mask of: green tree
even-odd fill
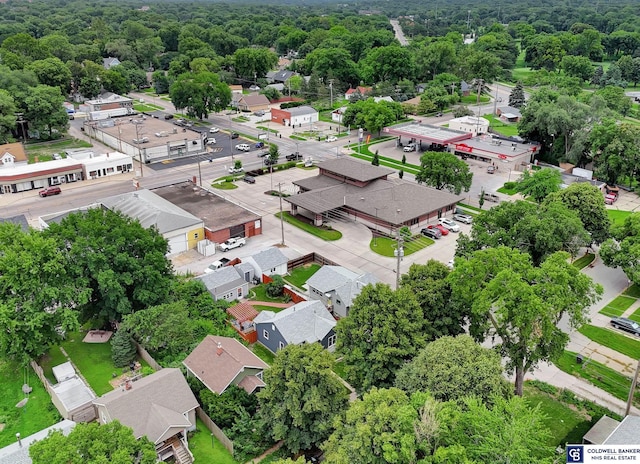
[[[348,381],[360,391],[366,391],[373,386],[384,387],[391,386],[397,370],[408,360],[412,358],[416,351],[425,345],[425,337],[423,333],[424,322],[421,309],[410,288],[402,287],[396,291],[391,290],[387,284],[366,285],[354,301],[347,317],[339,320],[336,327],[337,343],[336,351],[343,356]]]
[[[532,462],[551,464],[556,457],[555,448],[549,444],[551,433],[546,424],[546,417],[539,406],[531,408],[527,400],[516,396],[507,399],[497,396],[490,407],[478,398],[468,397],[463,406],[450,407],[447,414],[442,414],[440,442],[443,446],[436,451],[436,456],[449,448],[462,447],[462,457],[452,461],[435,461],[439,462],[455,462],[464,463],[468,459],[476,463],[528,464]]]
[[[445,189],[457,195],[463,190],[468,192],[472,182],[473,174],[469,171],[469,165],[452,154],[444,152],[425,152],[421,157],[421,166],[419,171],[415,176],[417,183],[424,183],[428,186],[441,190]]]
[[[588,320],[588,307],[600,299],[602,288],[568,262],[566,253],[554,253],[536,268],[528,255],[506,247],[482,249],[474,253],[466,260],[459,260],[449,277],[455,303],[463,306],[470,314],[470,333],[479,343],[491,337],[502,357],[506,359],[506,371],[515,374],[515,394],[522,397],[524,376],[541,361],[554,361],[562,354],[570,337],[557,326],[565,316],[572,329],[577,329]]]
[[[537,267],[550,255],[558,251],[565,251],[574,256],[582,246],[588,244],[590,240],[576,212],[569,210],[564,204],[553,202],[539,206],[527,201],[517,201],[513,202],[504,202],[484,212],[474,219],[470,237],[461,233],[455,255],[468,257],[475,251],[490,247],[506,246],[529,254]]]
[[[432,43],[423,45],[417,50],[416,57],[417,66],[419,75],[423,77],[428,77],[432,79],[438,74],[449,71],[456,61],[456,52],[455,45],[451,42],[447,40],[439,40]]]
[[[524,171],[523,175],[516,183],[516,190],[521,193],[526,197],[530,197],[540,204],[551,193],[559,191],[562,180],[561,174],[559,170],[551,168],[543,168],[531,174],[528,170]]]
[[[609,238],[611,223],[602,197],[602,193],[599,189],[587,182],[577,182],[570,185],[565,189],[553,193],[546,197],[545,203],[556,202],[560,202],[577,214],[589,236],[592,243],[600,244]]]
[[[317,343],[298,345],[289,345],[278,351],[271,368],[264,372],[266,387],[258,393],[259,403],[259,413],[267,425],[269,435],[275,440],[283,440],[285,448],[293,453],[310,448],[326,439],[332,431],[334,418],[343,411],[347,403],[347,392],[332,370],[334,365],[333,356]]]
[[[372,158],[371,164],[375,166],[379,166],[380,163],[378,151],[376,150],[373,157]]]
[[[278,61],[278,56],[273,52],[266,48],[242,48],[235,51],[233,57],[234,69],[238,77],[251,81],[253,81],[257,78],[261,78],[265,76],[267,72],[275,67]]]
[[[388,46],[378,47],[371,49],[363,59],[359,63],[361,70],[361,75],[365,81],[371,83],[388,81],[394,84],[403,79],[408,78],[413,78],[415,71],[415,65],[414,54],[406,48],[393,44]]]
[[[590,59],[583,56],[565,55],[562,59],[560,66],[566,75],[579,78],[582,81],[588,81],[594,76],[594,69]]]
[[[270,144],[269,149],[269,154],[270,166],[277,164],[279,157],[279,149],[277,144]]]
[[[622,226],[613,229],[613,238],[604,242],[600,248],[600,255],[606,265],[610,267],[620,267],[632,283],[640,283],[640,213],[633,213],[626,218]]]
[[[415,296],[422,309],[422,313],[425,319],[424,335],[427,341],[431,341],[446,335],[457,335],[464,332],[465,319],[466,315],[450,305],[451,291],[450,285],[446,279],[449,273],[448,267],[436,260],[430,259],[425,265],[413,263],[407,273],[402,275],[400,283],[402,287],[407,287]]]
[[[521,81],[518,81],[515,86],[511,92],[509,96],[509,106],[517,108],[522,108],[525,104],[525,95],[523,86]]]
[[[343,124],[355,127],[363,127],[370,132],[379,134],[382,128],[395,122],[401,118],[404,113],[401,104],[382,101],[376,103],[372,97],[366,100],[360,100],[349,105],[343,116]]]
[[[272,281],[266,285],[266,291],[267,295],[273,298],[278,297],[283,295],[283,292],[285,283],[283,278],[279,275],[272,275]]]
[[[64,100],[59,87],[52,87],[44,85],[39,85],[34,88],[30,89],[29,93],[24,99],[24,104],[26,108],[24,115],[25,119],[29,121],[32,128],[42,131],[47,132],[50,138],[53,136],[54,130],[61,132],[67,128],[68,124],[68,116],[63,104]]]
[[[71,274],[64,255],[58,251],[56,241],[35,230],[24,232],[16,225],[3,222],[0,226],[0,247],[3,251],[0,255],[0,326],[4,327],[0,332],[0,353],[2,357],[12,359],[25,364],[29,359],[38,357],[47,352],[50,347],[62,339],[62,332],[78,329],[78,315],[74,308],[87,302],[89,293],[82,283],[76,280]]]
[[[91,297],[88,305],[83,308],[87,317],[97,317],[106,320],[120,320],[124,315],[165,301],[173,279],[171,264],[165,255],[168,251],[167,241],[154,229],[144,229],[139,222],[120,213],[101,208],[92,208],[84,212],[70,214],[59,223],[52,223],[44,232],[45,236],[56,240],[60,251],[66,258],[66,266],[70,275],[81,285],[91,289]]]
[[[549,71],[555,71],[559,65],[563,57],[566,53],[559,38],[555,35],[543,34],[539,34],[530,40],[526,49],[525,62],[533,69],[545,69]]]
[[[38,60],[31,63],[25,68],[33,72],[34,72],[41,84],[53,87],[58,87],[63,95],[67,95],[69,93],[71,86],[71,72],[66,64],[58,58],[54,57],[50,57],[43,60]]]
[[[0,140],[6,143],[8,143],[13,131],[16,127],[16,123],[17,119],[16,114],[16,107],[13,97],[5,90],[0,88]]]
[[[335,421],[335,430],[325,445],[325,463],[330,464],[356,463],[361,464],[395,464],[416,463],[419,449],[418,437],[414,428],[419,421],[419,410],[420,404],[416,407],[404,392],[396,388],[378,389],[374,387],[361,398],[350,404],[345,417]],[[425,395],[417,395],[424,405]]]
[[[624,116],[627,116],[632,107],[632,101],[626,94],[624,88],[612,85],[607,85],[607,86],[594,92],[593,95],[602,97],[608,108]]]
[[[170,85],[169,80],[164,71],[159,70],[152,73],[152,81],[156,94],[163,94],[168,92]]]
[[[218,426],[224,430],[231,429],[239,416],[240,409],[252,416],[256,413],[258,401],[257,397],[253,394],[249,394],[242,388],[235,385],[231,385],[221,394],[215,393],[205,387],[200,391],[199,397],[203,408],[209,416]]]
[[[636,125],[618,121],[613,119],[608,119],[599,124],[595,124],[589,134],[589,143],[591,152],[595,154],[594,158],[595,164],[595,173],[610,185],[615,185],[621,177],[627,176],[630,180],[635,177],[640,167],[640,157],[636,148],[640,142],[640,129]]]
[[[410,362],[406,364],[398,371],[394,385],[410,394],[419,391],[428,392],[441,402],[452,401],[463,403],[465,398],[472,396],[476,397],[486,404],[490,404],[497,396],[508,396],[509,392],[503,373],[500,356],[496,351],[482,347],[467,335],[460,335],[456,337],[444,336],[430,343]]]
[[[201,119],[207,118],[210,112],[215,112],[220,111],[228,106],[231,101],[231,92],[228,85],[220,81],[218,75],[208,72],[201,72],[196,74],[186,73],[180,75],[175,82],[170,85],[169,91],[169,95],[175,107],[180,110],[184,108],[189,116]]]
[[[115,367],[123,367],[128,366],[131,362],[135,360],[137,352],[136,347],[130,334],[125,330],[118,330],[111,340],[112,357]]]
[[[133,462],[141,464],[153,464],[157,461],[157,457],[154,446],[146,436],[139,438],[135,437],[131,428],[123,426],[117,420],[101,426],[97,422],[77,424],[67,437],[60,431],[51,432],[45,439],[33,443],[28,450],[33,464],[102,464],[106,463],[121,464],[129,464]]]

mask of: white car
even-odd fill
[[[471,216],[464,214],[456,214],[452,217],[455,221],[460,222],[467,224],[471,224],[473,219]]]
[[[208,138],[207,144],[210,145],[215,145],[217,142],[215,138],[210,138],[209,140]]]
[[[230,174],[242,173],[243,172],[243,168],[242,167],[238,168],[236,168],[232,166],[231,168],[230,166],[228,170]]]
[[[338,140],[336,136],[329,136],[328,138],[327,136],[326,142],[334,142]]]
[[[215,133],[219,132],[219,128],[215,127],[211,127],[213,128],[210,128],[209,132],[213,134],[214,133]]]
[[[413,144],[409,144],[405,146],[404,145],[403,150],[405,152],[412,152],[416,150],[416,146]]]
[[[447,229],[452,232],[458,232],[460,231],[460,227],[457,223],[450,219],[446,218],[441,218],[438,223]]]
[[[237,150],[247,152],[251,150],[251,147],[247,144],[239,144],[235,146],[236,151]]]

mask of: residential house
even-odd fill
[[[500,117],[501,120],[508,122],[515,123],[519,122],[522,116],[519,109],[511,106],[505,106],[496,108],[496,115]]]
[[[22,231],[27,232],[29,229],[29,224],[27,219],[25,215],[22,214],[20,215],[4,218],[0,218],[0,223],[12,223],[19,226],[20,227]]]
[[[640,417],[628,415],[620,422],[605,415],[583,436],[583,443],[597,445],[637,445],[640,441]]]
[[[460,83],[460,89],[462,96],[469,96],[471,92],[472,88],[471,87],[468,83],[463,80]]]
[[[239,272],[235,266],[228,266],[213,271],[198,277],[203,283],[216,301],[223,299],[229,301],[233,301],[241,298],[247,295],[249,283],[244,279],[244,275]]]
[[[336,343],[335,329],[336,321],[321,301],[304,301],[276,313],[269,311],[263,311],[254,318],[258,341],[274,353],[290,344],[314,343],[318,342],[326,349],[333,351]]]
[[[243,93],[243,89],[242,85],[229,85],[232,95],[242,95]]]
[[[120,60],[118,58],[114,57],[106,57],[108,58],[103,58],[103,65],[104,69],[108,70],[113,67],[121,64]]]
[[[345,93],[345,100],[349,100],[366,97],[372,90],[372,87],[357,86],[356,88],[349,88]]]
[[[276,71],[271,71],[266,74],[266,78],[268,83],[279,83],[286,84],[289,79],[293,76],[297,74],[296,72],[287,70],[280,70]]]
[[[250,263],[253,267],[256,276],[263,282],[263,276],[280,275],[285,275],[288,271],[287,267],[288,259],[279,248],[271,247],[247,258],[243,258],[245,263]]]
[[[76,423],[70,420],[65,419],[58,423],[26,437],[17,436],[15,442],[3,448],[0,448],[0,464],[32,464],[32,460],[29,454],[29,449],[31,445],[48,437],[51,432],[60,431],[66,436],[75,428]]]
[[[28,159],[22,143],[16,142],[17,143],[12,143],[0,145],[0,168],[5,167],[10,167],[20,165],[25,165],[28,163]]]
[[[186,358],[183,363],[187,370],[187,377],[194,376],[212,392],[220,395],[232,385],[238,386],[250,394],[265,386],[262,378],[263,370],[270,368],[267,364],[237,340],[232,338],[211,335],[207,335],[204,339]]]
[[[296,107],[284,109],[271,109],[271,121],[286,126],[301,127],[304,125],[311,125],[319,121],[319,114],[317,110],[309,106],[304,105]]]
[[[331,116],[333,122],[340,124],[342,124],[343,120],[343,116],[347,109],[347,107],[345,106],[332,111]]]
[[[232,95],[232,99],[231,106],[235,106],[239,111],[251,112],[260,111],[270,111],[270,103],[266,96],[262,94],[255,93],[248,95],[240,95],[236,94]]]
[[[319,269],[316,273],[307,280],[310,298],[320,302],[337,316],[342,317],[348,316],[349,311],[354,299],[359,295],[363,287],[369,284],[374,284],[380,281],[374,275],[369,273],[359,274],[341,266],[329,266],[325,265]]]
[[[121,388],[108,393],[94,401],[100,423],[105,424],[117,420],[124,425],[133,429],[134,437],[139,438],[145,436],[155,445],[159,460],[164,461],[172,459],[182,464],[189,464],[194,460],[188,447],[187,433],[196,429],[196,409],[199,405],[180,370],[175,368],[165,368],[134,382],[128,382]]]
[[[374,97],[374,102],[377,103],[384,101],[386,102],[393,103],[394,101],[394,99],[390,96],[385,96],[381,97]]]

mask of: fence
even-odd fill
[[[303,266],[310,263],[316,263],[320,265],[326,265],[339,266],[339,264],[324,257],[316,253],[312,253],[290,260],[287,264],[287,268],[288,272],[297,267]]]
[[[158,371],[162,369],[162,365],[161,367],[155,360],[141,345],[136,342],[136,346],[138,354],[142,359],[146,362],[156,371]]]
[[[201,408],[202,407],[197,407],[196,410],[197,417],[204,423],[207,428],[222,444],[233,456],[233,443],[215,423]]]

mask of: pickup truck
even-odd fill
[[[494,202],[499,202],[499,198],[496,194],[484,192],[484,200]],[[480,195],[481,194],[477,195],[480,196]]]
[[[211,264],[205,269],[205,273],[209,273],[226,266],[229,264],[230,260],[231,259],[225,258],[224,257],[219,260],[216,261]]]
[[[286,160],[290,161],[302,159],[302,155],[301,155],[297,152],[295,153],[291,153],[290,155],[286,155]]]
[[[219,246],[222,251],[227,251],[235,248],[244,246],[246,242],[245,238],[240,237],[238,238],[231,238],[226,241]]]

